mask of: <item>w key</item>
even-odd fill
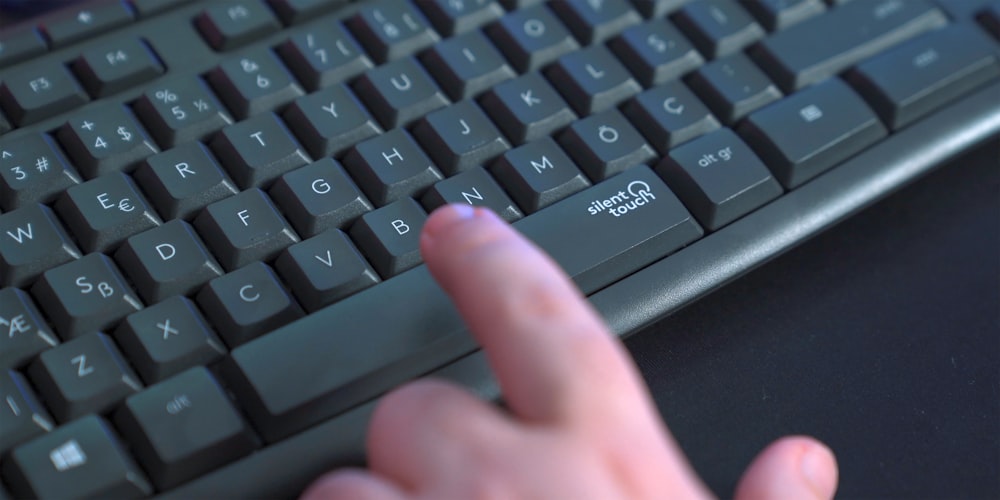
[[[17,210],[0,215],[0,286],[24,286],[31,283],[40,273],[50,268],[78,258],[82,255],[50,208],[40,204],[31,204]]]

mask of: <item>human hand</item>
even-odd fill
[[[371,420],[367,442],[368,470],[342,469],[321,477],[302,495],[306,499],[392,500],[403,499],[650,499],[711,497],[662,423],[637,370],[623,345],[617,341],[566,275],[547,256],[488,210],[454,205],[432,213],[421,235],[421,251],[433,275],[454,302],[485,353],[502,389],[508,413],[447,382],[425,379],[406,384],[382,398]],[[736,498],[831,498],[836,490],[838,472],[834,456],[827,447],[808,437],[784,437],[768,447],[750,465],[737,487]]]

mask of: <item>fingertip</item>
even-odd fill
[[[832,451],[823,443],[805,436],[803,440],[807,442],[805,451],[803,451],[799,461],[800,470],[803,476],[812,487],[818,498],[832,498],[837,487],[839,473],[836,459]]]
[[[736,491],[736,498],[743,500],[781,497],[827,499],[832,497],[836,491],[838,480],[838,469],[834,454],[827,446],[813,438],[806,436],[789,436],[780,439],[768,446],[755,458],[742,477]]]
[[[325,474],[311,484],[300,497],[301,500],[397,500],[405,497],[402,492],[386,481],[360,469],[347,468],[338,470]]]

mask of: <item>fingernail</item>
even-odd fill
[[[817,498],[832,498],[836,486],[836,476],[834,466],[831,465],[832,458],[830,452],[824,448],[819,446],[812,446],[800,457],[800,470],[802,475],[816,495]]]
[[[459,222],[471,219],[475,217],[476,211],[474,207],[470,205],[460,204],[451,204],[440,208],[435,211],[424,227],[422,237],[427,238],[432,238],[445,229]]]

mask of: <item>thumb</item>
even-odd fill
[[[838,473],[836,459],[828,447],[812,438],[803,436],[788,436],[780,439],[770,445],[757,456],[745,472],[737,487],[735,496],[736,500],[751,500],[781,498],[796,499],[832,499],[837,487]]]

